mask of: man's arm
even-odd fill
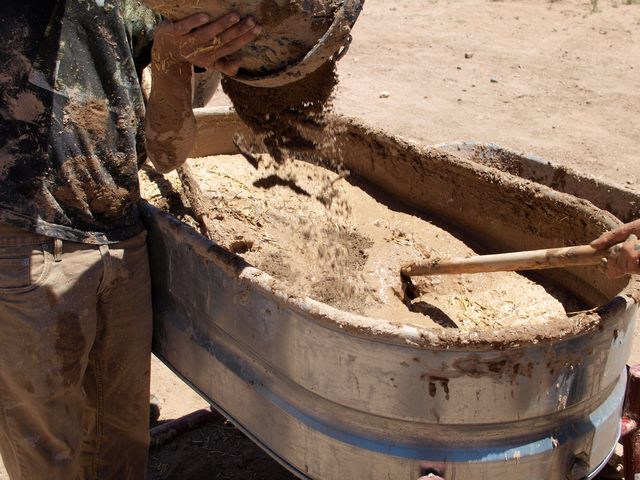
[[[155,31],[151,65],[152,81],[151,92],[147,106],[146,127],[146,137],[147,151],[149,158],[158,171],[166,173],[180,166],[185,160],[195,140],[196,132],[196,123],[192,109],[193,87],[193,65],[218,71],[229,76],[236,75],[240,63],[225,58],[256,38],[261,28],[251,16],[241,20],[237,13],[231,13],[211,22],[207,14],[197,14],[175,22],[164,22],[157,26]]]

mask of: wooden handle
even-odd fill
[[[465,258],[438,259],[431,261],[409,265],[402,268],[402,274],[409,276],[418,276],[444,274],[528,270],[552,268],[585,265],[598,265],[608,254],[609,250],[596,250],[588,245],[527,251],[490,255],[483,255]]]
[[[200,227],[201,233],[209,239],[213,240],[213,232],[215,232],[215,228],[208,215],[208,210],[200,188],[198,183],[189,166],[186,163],[177,169],[177,173],[182,184],[183,190]]]

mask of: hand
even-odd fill
[[[640,219],[638,219],[606,233],[605,233],[591,243],[592,247],[598,250],[603,250],[613,246],[607,259],[607,275],[612,278],[619,277],[626,274],[640,274],[640,242],[638,238],[640,235]]]
[[[186,62],[197,66],[215,70],[229,76],[235,76],[239,68],[239,61],[225,58],[254,40],[259,34],[262,28],[253,17],[249,16],[241,19],[238,13],[232,12],[212,22],[207,14],[199,13],[178,21],[164,21],[156,27],[154,34],[153,61],[160,64],[166,61]]]

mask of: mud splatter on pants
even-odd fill
[[[100,246],[58,241],[0,224],[0,450],[11,480],[146,479],[148,443],[150,353],[152,324],[149,269],[144,233],[118,244]]]

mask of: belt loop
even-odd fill
[[[63,247],[63,243],[61,239],[55,237],[54,242],[54,261],[59,263],[62,259]]]

